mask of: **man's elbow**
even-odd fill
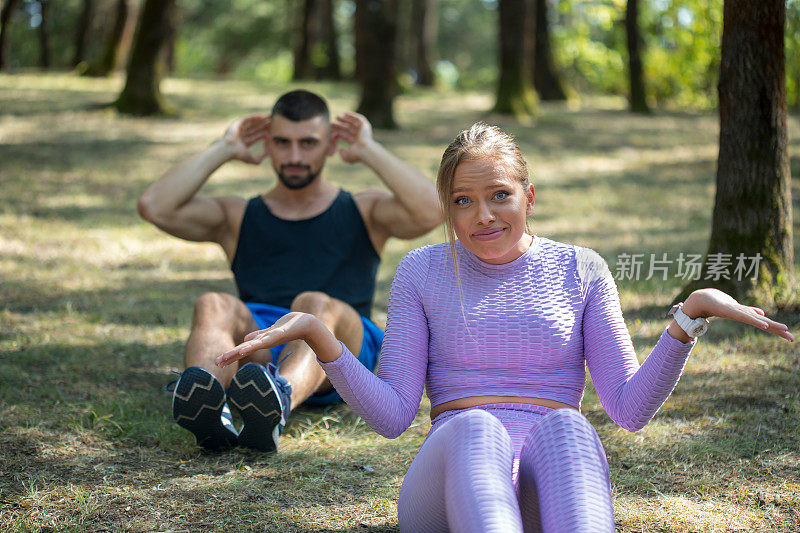
[[[140,217],[144,220],[153,224],[158,225],[160,219],[159,214],[154,201],[150,194],[146,190],[139,198],[137,202],[137,210]]]
[[[438,204],[435,209],[432,209],[428,211],[426,218],[424,221],[424,226],[425,228],[424,233],[427,233],[442,224],[444,218],[441,210]]]
[[[423,210],[419,212],[415,218],[416,234],[408,238],[415,238],[426,234],[439,226],[443,220],[443,215],[440,208],[437,204],[434,208]]]

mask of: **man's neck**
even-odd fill
[[[338,188],[320,176],[307,186],[300,189],[290,189],[278,181],[274,187],[261,196],[275,214],[284,218],[304,218],[310,214],[322,211],[329,205],[338,193]]]

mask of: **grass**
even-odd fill
[[[392,442],[376,435],[345,406],[296,410],[276,457],[236,450],[225,454],[205,454],[169,418],[168,370],[179,367],[195,298],[206,291],[235,291],[222,254],[214,245],[183,243],[142,222],[135,213],[136,196],[172,164],[207,145],[235,116],[265,109],[284,88],[240,82],[167,80],[164,93],[183,111],[180,119],[137,119],[120,117],[98,106],[114,99],[122,80],[92,80],[63,75],[0,75],[0,478],[0,531],[152,531],[225,530],[397,532],[396,503],[401,480],[429,428],[427,398],[412,428]],[[676,391],[650,426],[634,435],[616,427],[605,415],[590,386],[582,408],[604,441],[610,465],[619,531],[797,531],[800,527],[800,361],[795,345],[718,321],[695,349]],[[456,132],[479,119],[498,123],[517,137],[532,169],[538,199],[531,225],[539,235],[596,248],[614,266],[619,253],[703,253],[709,235],[717,151],[717,119],[713,114],[659,113],[649,118],[630,115],[618,99],[590,99],[568,106],[543,103],[536,124],[520,124],[487,115],[492,95],[418,92],[400,98],[396,112],[403,130],[376,134],[391,150],[434,176],[442,150]],[[661,315],[682,281],[671,275],[668,280],[619,281],[623,306],[639,357],[645,357],[666,323]],[[209,194],[254,195],[270,187],[273,177],[269,168],[232,164],[224,166],[203,189]],[[419,240],[389,242],[380,271],[374,316],[385,318],[388,285],[395,267],[406,250],[443,239],[439,229]],[[369,170],[333,159],[326,168],[328,178],[353,191],[379,185]],[[311,85],[330,97],[334,113],[353,108],[357,96],[349,85]],[[800,122],[789,119],[792,175],[800,173]],[[795,210],[800,199],[800,182],[792,182]],[[798,216],[794,217],[795,251],[800,250]],[[796,332],[800,323],[798,315],[783,316]]]

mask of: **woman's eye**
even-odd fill
[[[465,197],[459,197],[455,199],[454,202],[457,205],[466,205],[469,203],[469,199]]]
[[[494,199],[498,200],[502,200],[508,197],[509,195],[509,193],[502,191],[501,192],[497,192],[494,196]]]

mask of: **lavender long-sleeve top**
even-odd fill
[[[595,251],[534,236],[532,246],[516,260],[502,265],[485,264],[457,242],[459,290],[449,244],[431,245],[409,252],[399,264],[391,288],[386,331],[380,355],[377,376],[361,365],[343,344],[343,354],[333,362],[321,364],[338,393],[375,431],[391,439],[399,436],[414,420],[425,385],[432,406],[460,398],[486,395],[531,397],[555,400],[579,408],[584,392],[586,366],[589,370],[600,401],[613,421],[632,432],[644,428],[674,389],[694,342],[682,343],[664,331],[645,363],[639,366],[622,314],[615,282],[604,260]]]

